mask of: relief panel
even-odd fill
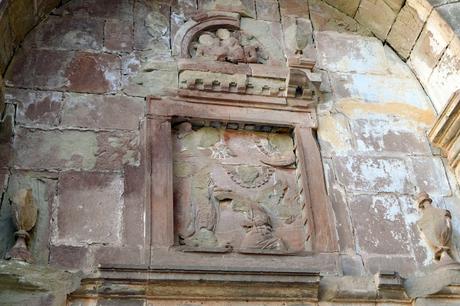
[[[246,128],[255,130],[231,129],[236,127],[229,124],[225,127],[212,127],[196,126],[189,122],[182,122],[173,127],[174,220],[176,245],[183,251],[216,252],[232,252],[258,254],[303,254],[311,250],[310,239],[305,211],[308,206],[300,195],[294,142],[290,132],[285,129],[273,129],[267,126],[259,127],[247,124]]]

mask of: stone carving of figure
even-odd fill
[[[240,40],[241,32],[230,32],[228,29],[222,28],[215,32],[205,32],[199,36],[198,41],[193,46],[196,51],[194,56],[211,58],[218,61],[225,61],[233,63],[257,63],[258,58],[256,46],[242,46]]]
[[[416,201],[418,210],[421,212],[421,218],[417,221],[417,225],[425,240],[434,253],[434,259],[438,262],[441,258],[441,256],[445,251],[452,259],[453,257],[451,246],[452,231],[451,214],[448,210],[437,208],[432,206],[432,200],[426,192],[421,192],[417,197]]]

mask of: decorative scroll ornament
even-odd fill
[[[21,261],[32,262],[32,255],[28,249],[27,244],[27,240],[30,238],[28,233],[35,225],[37,217],[37,208],[32,195],[32,189],[21,189],[15,193],[11,201],[12,218],[15,225],[18,230],[15,234],[16,238],[16,243],[6,255],[5,259],[12,259]]]

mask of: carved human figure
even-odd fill
[[[445,252],[453,259],[452,249],[451,246],[452,232],[451,215],[450,211],[432,206],[432,200],[426,192],[421,192],[417,197],[416,201],[418,210],[421,212],[421,217],[417,222],[417,226],[422,234],[423,238],[434,252],[434,258],[437,262],[441,259],[441,255]]]

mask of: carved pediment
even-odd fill
[[[245,32],[241,27],[239,14],[224,12],[208,12],[198,14],[182,26],[177,33],[173,45],[175,55],[179,57],[178,63],[179,73],[179,96],[190,98],[208,99],[216,101],[237,101],[243,103],[257,103],[270,108],[282,106],[293,109],[311,109],[318,100],[321,77],[312,71],[316,61],[302,59],[300,55],[283,63],[272,60],[269,50],[259,41],[264,39]]]

